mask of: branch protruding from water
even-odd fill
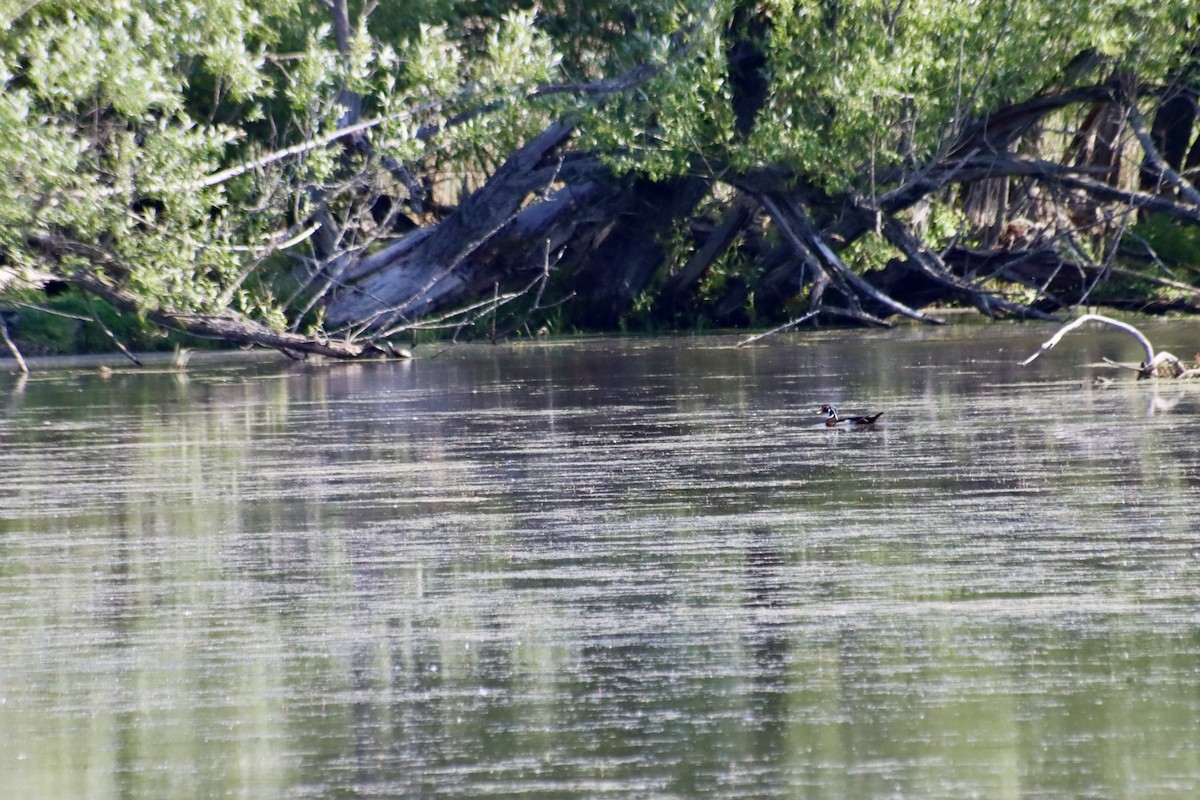
[[[1156,353],[1152,343],[1139,329],[1128,323],[1098,314],[1084,314],[1061,328],[1036,351],[1020,363],[1025,367],[1045,352],[1051,349],[1069,332],[1088,322],[1099,322],[1122,330],[1133,336],[1143,348],[1146,358],[1141,364],[1135,367],[1140,379],[1158,376],[1179,377],[1188,372],[1177,357],[1165,351]]]
[[[20,370],[23,375],[28,375],[30,371],[28,366],[18,348],[11,338],[6,325],[2,317],[0,317],[0,336],[18,364]]]

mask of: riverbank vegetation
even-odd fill
[[[905,317],[936,325],[941,307],[966,306],[992,318],[1057,318],[1085,305],[1157,313],[1200,309],[1200,248],[1198,12],[1191,4],[1119,0],[971,3],[936,0],[643,0],[621,3],[286,0],[48,0],[0,5],[0,328],[10,349],[94,346],[78,337],[143,346],[150,329],[339,358],[388,355],[416,337],[505,336],[581,330],[770,327],[834,322],[881,326]]]

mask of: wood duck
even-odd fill
[[[820,407],[820,412],[826,416],[825,425],[829,427],[841,426],[848,427],[868,426],[874,424],[882,415],[882,411],[870,416],[861,416],[841,417],[835,407],[829,404],[825,404]]]

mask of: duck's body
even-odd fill
[[[857,427],[873,425],[882,415],[882,411],[870,416],[859,416],[841,417],[834,406],[827,404],[821,405],[820,412],[826,416],[825,423],[826,427]]]

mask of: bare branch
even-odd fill
[[[908,227],[889,215],[881,215],[882,232],[886,239],[904,253],[912,265],[924,276],[968,299],[982,312],[992,318],[998,315],[993,307],[1018,315],[1047,319],[1051,317],[1030,307],[1017,304],[980,289],[954,275],[945,264],[940,255],[924,246]],[[864,213],[870,213],[870,209],[859,209]]]
[[[743,339],[737,342],[735,347],[740,348],[751,344],[769,336],[785,331],[798,326],[821,313],[820,308],[808,312],[781,325],[769,330]]]
[[[28,375],[30,370],[21,353],[11,338],[6,324],[2,316],[0,316],[0,334],[6,346],[16,361],[22,374]]]
[[[1136,327],[1122,321],[1098,314],[1085,314],[1062,327],[1036,351],[1020,364],[1026,366],[1045,352],[1053,348],[1063,337],[1067,333],[1088,322],[1097,322],[1112,326],[1130,333],[1142,346],[1146,355],[1144,364],[1148,365],[1154,363],[1155,353],[1152,344]]]
[[[285,352],[324,355],[340,358],[384,357],[388,351],[372,343],[361,344],[277,331],[261,323],[231,311],[215,314],[163,309],[147,309],[145,301],[126,289],[108,284],[97,271],[85,267],[61,279],[100,298],[119,310],[140,314],[156,325],[203,338],[213,338],[232,343],[257,345]],[[116,269],[110,255],[101,248],[56,235],[43,233],[29,237],[52,256],[59,257],[68,254],[85,255],[95,269]]]
[[[143,366],[142,362],[125,346],[112,330],[101,321],[98,314],[94,312],[89,320],[99,327],[121,353],[137,366]],[[89,297],[89,306],[92,305]]]
[[[470,99],[472,91],[468,91],[456,98],[444,98],[393,114],[360,121],[297,144],[267,154],[259,158],[215,172],[201,179],[169,188],[175,191],[193,191],[218,185],[250,172],[320,148],[391,122],[415,118],[443,107],[453,100]],[[531,100],[552,95],[568,93],[588,95],[605,95],[627,91],[645,83],[662,72],[671,61],[656,65],[641,65],[614,79],[588,83],[554,84],[537,87],[525,93],[522,99]],[[448,122],[448,126],[461,124],[479,115],[502,107],[511,101],[492,102],[458,115]],[[442,126],[423,126],[415,135],[417,139],[428,139],[440,130]]]
[[[1108,358],[1101,359],[1107,364],[1115,368],[1125,369],[1137,372],[1139,379],[1144,379],[1149,377],[1162,376],[1177,378],[1190,377],[1200,372],[1200,370],[1191,370],[1185,369],[1179,359],[1171,353],[1164,351],[1159,351],[1151,362],[1138,364],[1121,363]]]
[[[855,292],[868,297],[900,314],[927,323],[942,324],[943,320],[923,313],[895,300],[872,286],[846,266],[814,227],[800,208],[783,198],[764,194],[758,199],[777,222],[788,241],[801,256],[822,270],[830,273],[851,286]]]
[[[307,239],[321,228],[321,222],[315,222],[301,232],[282,242],[257,248],[247,248],[235,247],[234,250],[248,250],[254,254],[248,264],[237,277],[233,279],[217,299],[217,304],[221,306],[229,305],[237,291],[243,284],[259,267],[267,256],[285,251]]]

